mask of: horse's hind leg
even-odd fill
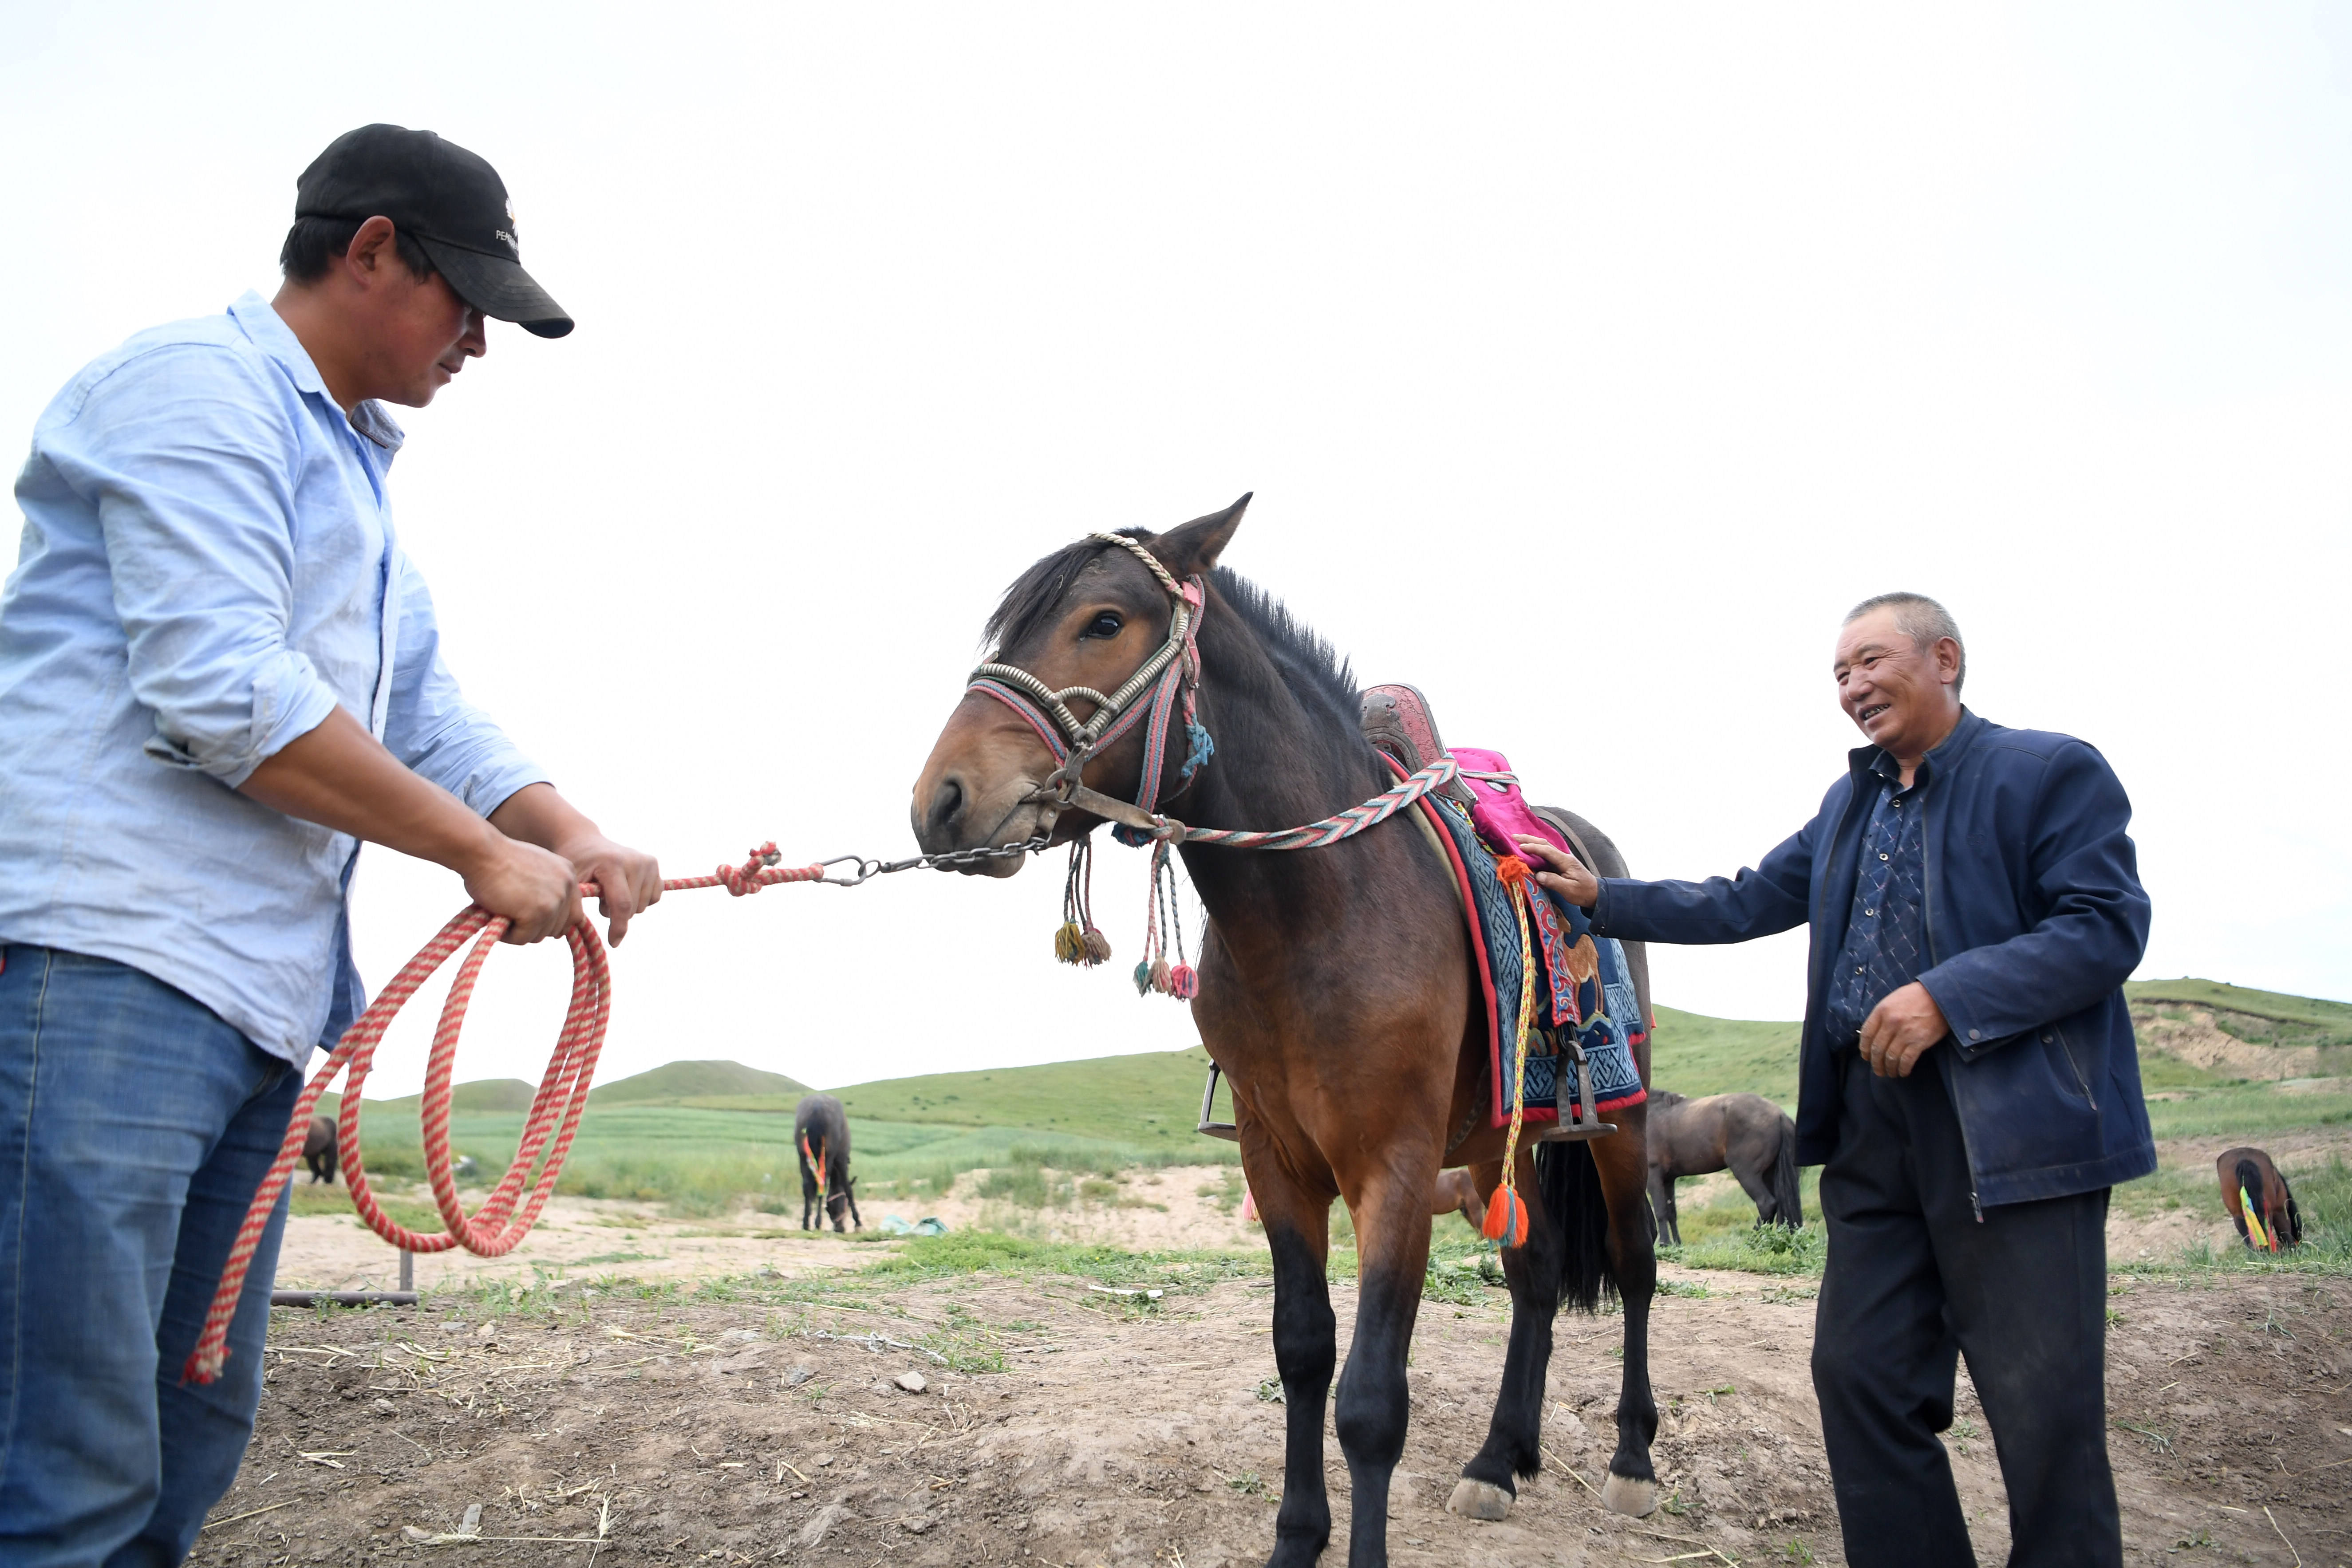
[[[1645,1118],[1640,1106],[1620,1114],[1620,1133],[1588,1144],[1607,1211],[1609,1268],[1623,1307],[1623,1369],[1617,1416],[1619,1440],[1602,1491],[1602,1502],[1613,1511],[1642,1518],[1658,1506],[1658,1486],[1649,1450],[1658,1421],[1647,1366],[1647,1322],[1656,1283],[1656,1260],[1646,1194]]]
[[[1540,1423],[1565,1253],[1559,1214],[1547,1209],[1535,1175],[1531,1149],[1522,1149],[1516,1164],[1516,1186],[1528,1207],[1529,1230],[1527,1245],[1504,1249],[1503,1265],[1513,1301],[1513,1315],[1500,1389],[1485,1444],[1466,1465],[1446,1505],[1451,1511],[1475,1519],[1499,1520],[1507,1516],[1516,1495],[1516,1478],[1533,1476],[1541,1468]],[[1473,1167],[1473,1179],[1489,1192],[1500,1182],[1500,1160]]]
[[[1273,1336],[1276,1364],[1284,1393],[1286,1427],[1285,1477],[1269,1568],[1309,1568],[1321,1553],[1329,1537],[1330,1515],[1323,1466],[1323,1423],[1336,1361],[1336,1326],[1326,1280],[1330,1191],[1314,1192],[1295,1178],[1270,1155],[1244,1162],[1272,1254],[1275,1287]]]

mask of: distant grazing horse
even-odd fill
[[[796,1106],[794,1137],[803,1195],[803,1229],[820,1228],[828,1214],[836,1232],[843,1232],[845,1211],[857,1229],[863,1228],[854,1200],[854,1183],[849,1172],[851,1140],[841,1101],[830,1094],[811,1094],[803,1098]]]
[[[2302,1228],[2298,1208],[2286,1181],[2265,1152],[2250,1146],[2225,1150],[2216,1160],[2224,1203],[2241,1238],[2249,1248],[2274,1252],[2301,1244]],[[2251,1226],[2245,1203],[2251,1197],[2254,1210]]]
[[[1213,1061],[1230,1079],[1241,1153],[1273,1255],[1273,1343],[1286,1401],[1286,1474],[1273,1563],[1310,1564],[1330,1534],[1322,1437],[1337,1352],[1326,1270],[1330,1204],[1346,1201],[1360,1247],[1355,1333],[1337,1401],[1335,1430],[1351,1475],[1350,1563],[1384,1564],[1391,1479],[1409,1421],[1407,1357],[1427,1266],[1433,1188],[1440,1168],[1467,1165],[1481,1192],[1499,1183],[1506,1132],[1491,1126],[1485,1004],[1450,868],[1413,824],[1393,820],[1322,846],[1286,853],[1186,841],[1178,852],[1208,914],[1192,1016]],[[1311,823],[1383,794],[1398,780],[1361,732],[1361,699],[1349,672],[1274,599],[1218,566],[1248,499],[1169,532],[1091,538],[1037,561],[1013,585],[987,623],[992,660],[978,675],[1029,695],[1031,714],[975,684],[950,716],[913,790],[912,824],[929,853],[1022,844],[1043,831],[1064,843],[1151,799],[1197,830],[1279,830]],[[1620,1513],[1648,1514],[1658,1501],[1645,1328],[1655,1283],[1642,1106],[1617,1113],[1620,1132],[1588,1143],[1519,1144],[1515,1176],[1531,1219],[1527,1244],[1503,1253],[1515,1309],[1498,1398],[1485,1444],[1465,1466],[1448,1506],[1483,1519],[1507,1514],[1519,1478],[1536,1474],[1553,1319],[1563,1300],[1590,1312],[1606,1290],[1623,1300],[1622,1383],[1604,1500]],[[1607,692],[1575,697],[1529,660],[1528,706],[1549,728],[1606,728]],[[1166,672],[1194,697],[1204,735],[1190,735],[1149,688]],[[1196,665],[1173,630],[1186,591],[1200,593]],[[1608,840],[1579,823],[1603,876],[1626,871]],[[1009,877],[1024,863],[1019,854],[964,863],[963,870]],[[1066,740],[1081,748],[1078,770],[1046,788]],[[1628,948],[1647,1017],[1645,956]],[[1071,705],[1102,721],[1090,735]]]
[[[1649,1098],[1648,1148],[1651,1199],[1662,1242],[1680,1244],[1675,1190],[1676,1179],[1729,1169],[1757,1207],[1759,1225],[1780,1224],[1793,1229],[1802,1225],[1794,1122],[1766,1097],[1750,1093],[1713,1095],[1693,1100],[1669,1091],[1653,1090]]]
[[[1432,1218],[1457,1212],[1475,1231],[1483,1226],[1486,1209],[1485,1200],[1467,1169],[1457,1168],[1441,1171],[1437,1177],[1431,1202]]]
[[[305,1136],[302,1155],[315,1183],[331,1184],[335,1181],[338,1155],[337,1128],[335,1121],[326,1115],[314,1117]]]

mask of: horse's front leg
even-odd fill
[[[1339,1384],[1334,1426],[1352,1479],[1349,1568],[1385,1568],[1388,1503],[1394,1468],[1402,1452],[1410,1415],[1407,1362],[1427,1268],[1431,1228],[1427,1197],[1437,1168],[1436,1148],[1413,1149],[1392,1145],[1381,1151],[1379,1165],[1362,1176],[1342,1170],[1339,1178],[1349,1196],[1360,1247],[1359,1310],[1353,1343]]]
[[[1514,1312],[1500,1389],[1485,1444],[1466,1465],[1447,1503],[1449,1511],[1492,1521],[1507,1517],[1516,1497],[1516,1480],[1540,1470],[1540,1421],[1560,1291],[1564,1243],[1559,1216],[1548,1210],[1535,1177],[1531,1148],[1521,1148],[1516,1165],[1515,1186],[1528,1210],[1528,1241],[1522,1247],[1504,1249],[1502,1259]],[[1483,1191],[1491,1193],[1500,1181],[1502,1167],[1499,1158],[1471,1168],[1471,1176]]]
[[[1646,1188],[1645,1117],[1638,1106],[1620,1114],[1620,1133],[1589,1143],[1608,1214],[1609,1266],[1623,1307],[1623,1371],[1617,1416],[1619,1440],[1601,1494],[1603,1504],[1612,1511],[1643,1518],[1657,1508],[1659,1488],[1649,1451],[1658,1420],[1647,1367],[1647,1322],[1656,1283],[1656,1257]]]
[[[1330,1191],[1318,1192],[1288,1172],[1270,1152],[1257,1158],[1245,1141],[1245,1170],[1270,1244],[1275,1286],[1272,1339],[1284,1395],[1286,1424],[1285,1477],[1269,1568],[1307,1568],[1317,1561],[1328,1540],[1331,1519],[1323,1469],[1323,1422],[1336,1361],[1336,1326],[1326,1280]]]

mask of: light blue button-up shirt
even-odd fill
[[[225,313],[144,331],[82,370],[42,413],[16,493],[26,520],[20,559],[0,597],[0,942],[48,946],[121,961],[186,992],[268,1051],[299,1064],[355,1017],[362,997],[350,953],[346,901],[357,840],[281,814],[235,791],[263,761],[343,706],[407,765],[486,816],[522,787],[544,778],[462,694],[443,661],[426,586],[397,545],[384,485],[402,433],[373,402],[344,416],[292,331],[258,295],[247,293]]]

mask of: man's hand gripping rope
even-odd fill
[[[345,1033],[298,1099],[280,1153],[262,1183],[236,1239],[200,1336],[184,1367],[184,1378],[200,1384],[217,1379],[226,1356],[226,1338],[256,1250],[299,1155],[318,1100],[339,1073],[349,1068],[338,1120],[339,1159],[356,1211],[372,1230],[396,1248],[425,1254],[462,1247],[482,1257],[500,1257],[523,1240],[551,1195],[583,1113],[609,1020],[611,979],[604,942],[584,917],[564,932],[574,962],[572,998],[547,1070],[534,1098],[513,1164],[483,1205],[469,1218],[461,1207],[454,1175],[448,1134],[456,1045],[478,973],[489,951],[508,932],[509,921],[468,904],[407,963]],[[360,1133],[362,1093],[376,1046],[394,1018],[416,989],[469,939],[436,1029],[422,1099],[422,1145],[427,1176],[446,1230],[420,1235],[383,1212],[363,1169]],[[848,856],[786,869],[772,841],[760,846],[741,866],[721,865],[711,875],[664,880],[663,893],[721,886],[738,898],[782,883],[814,883],[852,887],[880,874],[949,860],[1030,852],[1043,844],[1034,841],[951,857],[921,857],[888,863]],[[546,1164],[526,1198],[523,1188],[543,1155]],[[582,896],[599,896],[595,883],[583,883]]]

